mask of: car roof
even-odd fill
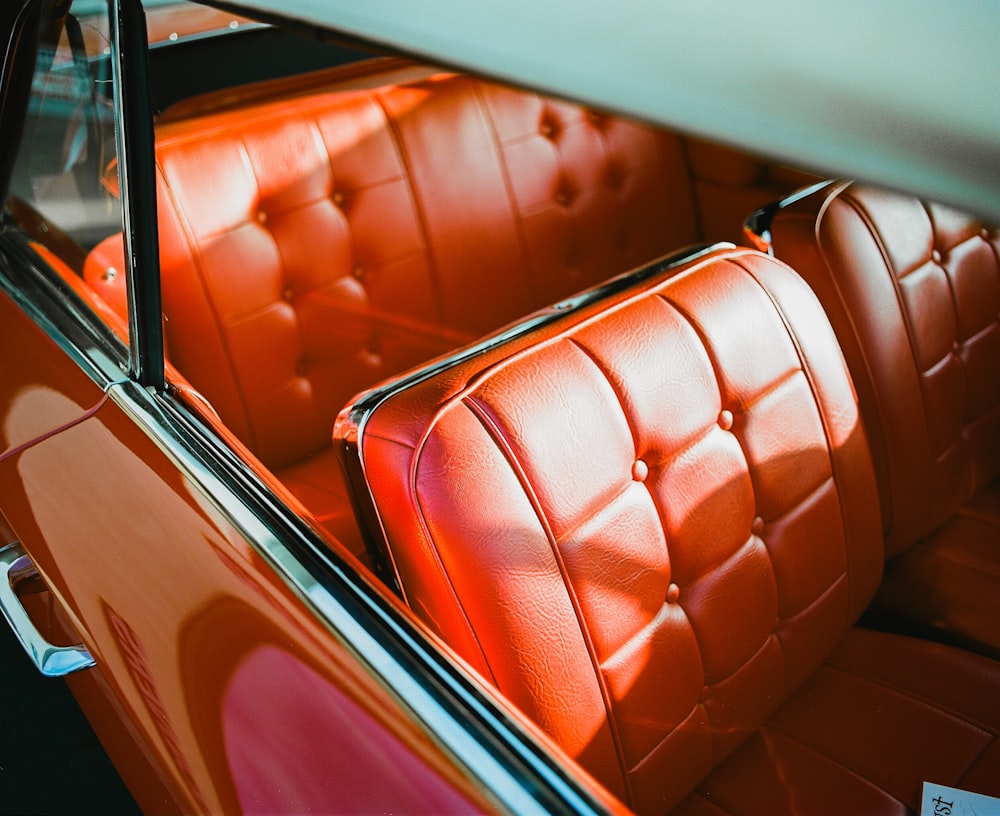
[[[226,8],[262,12],[342,32],[468,70],[472,70],[705,136],[829,175],[861,177],[973,210],[991,220],[1000,221],[1000,106],[994,103],[999,72],[995,38],[1000,29],[1000,4],[993,0],[970,0],[959,7],[936,0],[898,2],[779,0],[757,5],[740,0],[641,0],[556,2],[533,0],[422,0],[416,10],[398,0],[239,0],[225,3]]]

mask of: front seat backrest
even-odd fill
[[[369,397],[369,410],[342,413],[334,437],[355,446],[355,483],[368,485],[359,498],[385,534],[384,544],[407,601],[425,622],[619,797],[640,812],[664,812],[760,726],[824,660],[865,608],[878,583],[883,558],[878,510],[870,459],[841,353],[816,299],[798,277],[781,263],[749,250],[715,250],[450,367],[420,375],[398,390]]]

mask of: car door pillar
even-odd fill
[[[156,185],[153,120],[149,84],[145,14],[139,0],[110,0],[112,64],[114,76],[118,170],[123,216],[123,229],[128,273],[127,277],[130,353],[129,376],[144,386],[159,390],[164,389],[164,354],[156,208]]]

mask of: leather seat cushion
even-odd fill
[[[875,600],[879,612],[922,623],[931,635],[938,634],[1000,659],[1000,516],[997,511],[1000,482],[983,490],[971,501],[963,505],[942,527],[887,563],[883,583]]]
[[[1000,666],[986,658],[936,643],[857,628],[851,631],[818,672],[745,744],[713,772],[677,810],[682,814],[808,813],[813,814],[905,814],[918,810],[922,783],[928,781],[1000,797],[1000,705],[996,705]]]

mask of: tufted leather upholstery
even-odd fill
[[[770,224],[774,252],[794,266],[817,291],[844,348],[860,396],[863,414],[874,452],[889,554],[897,556],[888,563],[880,605],[922,625],[944,629],[963,641],[1000,653],[1000,234],[975,219],[940,206],[856,184],[838,183],[781,209]]]
[[[171,360],[206,396],[232,431],[288,484],[317,517],[358,550],[358,539],[329,444],[329,430],[336,413],[354,393],[392,374],[438,355],[562,297],[699,239],[697,205],[682,142],[677,136],[542,97],[451,74],[411,76],[391,60],[367,75],[357,67],[253,86],[189,102],[166,115],[157,132],[158,199],[166,343]],[[125,275],[107,273],[122,267],[121,236],[113,236],[92,251],[84,277],[123,312]]]
[[[412,382],[360,418],[357,410],[341,413],[334,438],[357,446],[371,504],[408,603],[430,627],[615,793],[641,813],[660,813],[679,803],[692,812],[785,812],[800,799],[823,812],[894,812],[915,804],[924,775],[996,791],[999,666],[923,642],[850,629],[876,590],[884,556],[871,460],[841,353],[815,298],[787,267],[749,250],[718,251],[523,337]],[[921,726],[944,747],[931,751],[909,745]],[[959,705],[946,694],[966,677],[971,697]],[[980,760],[986,772],[963,777]]]
[[[208,394],[232,428],[269,464],[284,468],[328,444],[331,419],[351,395],[383,377],[461,344],[537,308],[696,238],[690,187],[678,141],[622,121],[588,116],[585,111],[465,78],[443,75],[406,85],[356,91],[319,92],[164,125],[157,135],[161,245],[167,336],[173,361],[194,381],[215,383]]]

